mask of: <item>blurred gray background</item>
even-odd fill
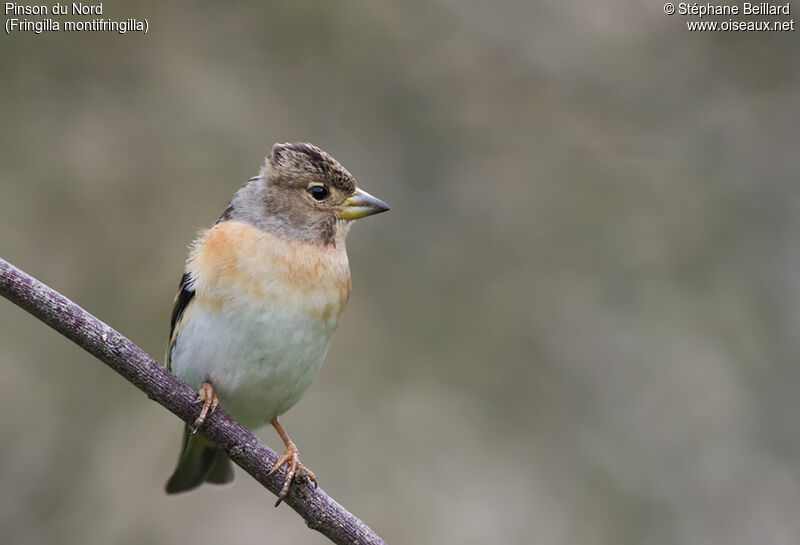
[[[800,348],[800,183],[800,50],[797,33],[688,33],[682,16],[667,17],[657,2],[292,1],[261,4],[208,2],[104,2],[104,17],[149,19],[150,34],[83,33],[17,34],[0,38],[0,256],[45,281],[162,359],[171,307],[189,243],[199,228],[212,225],[239,184],[256,173],[273,142],[312,141],[341,161],[368,191],[392,204],[392,212],[358,223],[348,239],[354,293],[322,371],[304,399],[282,419],[324,488],[391,543],[472,544],[792,544],[800,542],[800,370],[795,362]],[[0,301],[0,525],[5,543],[280,543],[284,545],[327,542],[240,471],[235,485],[168,498],[161,490],[178,454],[179,421],[87,354],[6,301]],[[259,434],[275,449],[281,446],[276,433]]]

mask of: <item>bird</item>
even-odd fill
[[[202,408],[193,425],[185,425],[178,462],[164,489],[169,495],[189,491],[204,483],[223,484],[234,480],[233,465],[226,453],[197,431],[219,405],[251,432],[271,423],[286,447],[269,473],[288,466],[276,506],[287,494],[295,475],[303,475],[316,487],[316,476],[299,461],[299,450],[277,419],[297,403],[316,377],[350,295],[351,279],[345,241],[352,221],[389,210],[389,205],[358,187],[355,179],[332,155],[309,143],[275,144],[258,173],[236,191],[228,207],[211,228],[200,232],[191,246],[172,311],[166,367],[197,391]]]

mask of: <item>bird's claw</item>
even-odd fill
[[[215,411],[219,404],[218,398],[211,383],[205,381],[198,391],[198,395],[195,402],[202,402],[203,406],[191,429],[191,433],[192,435],[196,434],[199,428],[211,414]]]
[[[271,475],[278,471],[283,465],[288,464],[283,486],[278,495],[278,499],[275,505],[277,507],[286,495],[295,476],[304,476],[316,489],[317,485],[316,477],[314,473],[303,465],[299,460],[299,451],[293,443],[288,445],[284,453],[275,463],[269,473]]]

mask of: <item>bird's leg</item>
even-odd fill
[[[202,402],[203,406],[199,415],[195,421],[192,428],[192,434],[197,433],[199,427],[205,422],[206,418],[214,412],[219,404],[217,396],[211,383],[209,382],[204,382],[198,392],[197,402]]]
[[[316,487],[317,483],[314,473],[303,465],[299,460],[299,451],[279,422],[277,416],[271,420],[271,423],[278,433],[283,441],[286,447],[285,451],[272,468],[269,474],[271,475],[285,464],[289,463],[286,473],[284,484],[278,496],[279,498],[276,504],[276,508],[288,492],[292,481],[297,472],[304,474],[309,481]]]

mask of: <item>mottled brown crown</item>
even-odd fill
[[[273,180],[279,183],[291,180],[296,182],[317,179],[328,183],[349,195],[355,191],[356,183],[352,175],[337,161],[323,150],[311,144],[305,143],[287,143],[283,144],[275,144],[267,160],[267,167],[271,170],[270,174]]]

